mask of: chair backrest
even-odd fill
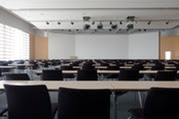
[[[52,119],[52,115],[50,99],[48,91],[45,85],[26,86],[22,86],[8,85],[4,84],[7,99],[8,109],[8,118],[11,119]]]
[[[150,119],[179,119],[179,114],[178,116],[179,110],[179,89],[165,88],[151,88],[147,96],[146,101],[144,107],[144,117]]]
[[[173,81],[177,79],[175,79],[176,75],[176,71],[158,71],[158,72],[155,77],[154,80],[157,81]]]
[[[83,65],[82,69],[85,70],[95,70],[95,67],[91,65]]]
[[[77,76],[77,80],[82,80],[87,81],[92,80],[96,81],[94,80],[98,80],[97,71],[95,70],[78,70]]]
[[[137,81],[139,78],[139,71],[133,70],[121,70],[119,74],[118,80],[131,81]]]
[[[107,70],[120,70],[119,66],[109,66],[108,65]]]
[[[43,70],[42,75],[41,79],[42,77],[42,80],[63,80],[63,75],[62,70]]]
[[[61,66],[61,70],[73,70],[73,67],[71,66]]]
[[[91,90],[77,89],[73,89],[61,88],[59,89],[58,102],[59,107],[58,114],[58,119],[109,119],[110,105],[110,91],[108,90],[103,89],[99,90]]]
[[[6,74],[5,76],[7,81],[8,80],[30,80],[29,76],[27,76],[29,75],[25,73],[21,73],[17,74],[19,73],[15,73],[13,74]]]

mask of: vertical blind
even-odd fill
[[[18,29],[2,24],[0,24],[0,60],[10,60],[25,59],[29,59],[29,34],[26,33]]]

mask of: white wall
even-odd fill
[[[80,59],[124,59],[128,58],[128,36],[126,35],[112,35],[98,34],[100,35],[92,34],[86,34],[82,35],[76,35],[75,40],[75,46],[76,56]]]
[[[32,25],[24,20],[13,13],[0,6],[0,23],[5,24],[12,27],[19,29],[25,32],[30,34],[34,34],[34,32],[33,25]]]
[[[130,34],[128,38],[129,38],[129,59],[158,59],[159,57],[159,33],[157,32],[151,32],[149,33],[142,33],[134,34]]]
[[[50,33],[48,35],[48,55],[49,59],[68,59],[71,57],[69,56],[74,56],[75,54],[75,37],[74,35],[66,34]]]
[[[159,33],[157,32],[150,32],[148,33],[139,33],[126,35],[112,34],[75,34],[77,35],[71,34],[70,34],[49,33],[49,59],[62,59],[60,58],[69,59],[71,55],[72,56],[76,56],[80,59],[158,59],[159,57]]]

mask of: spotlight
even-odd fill
[[[57,24],[60,25],[62,23],[58,21]]]
[[[122,21],[120,21],[120,25],[122,25]]]
[[[89,24],[85,24],[83,28],[85,29],[83,30],[87,30],[91,27],[90,26]]]
[[[71,29],[69,29],[69,32],[71,32]]]
[[[76,29],[77,32],[80,30]]]
[[[74,23],[75,22],[71,21],[71,24],[74,25]]]
[[[168,26],[169,22],[169,21],[167,21],[166,23]]]
[[[151,21],[147,21],[149,22],[146,24],[150,25],[151,23]]]
[[[46,24],[49,25],[49,23],[50,22],[46,21]]]
[[[103,25],[100,21],[100,24],[97,25],[97,29],[103,29]]]
[[[112,25],[112,21],[111,20],[109,24]]]
[[[117,29],[117,24],[113,25],[110,27],[113,29]]]
[[[112,31],[112,29],[109,29],[109,31]]]
[[[96,23],[93,21],[92,24],[93,25]]]

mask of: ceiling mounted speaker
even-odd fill
[[[128,31],[131,31],[129,30],[134,29],[134,24],[136,23],[135,18],[135,16],[129,16],[126,18],[127,20],[126,26]]]
[[[88,16],[84,16],[83,19],[83,21],[89,21],[90,19],[90,17]]]

